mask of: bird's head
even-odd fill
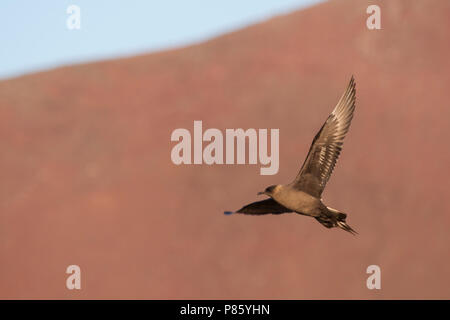
[[[266,195],[271,197],[279,191],[281,187],[281,185],[274,185],[267,187],[264,191],[260,192],[258,192],[258,195]]]

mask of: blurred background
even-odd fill
[[[450,138],[449,119],[450,42],[450,3],[446,0],[416,1],[399,0],[257,1],[212,3],[200,0],[186,2],[104,1],[67,1],[30,3],[22,0],[0,4],[0,131],[2,150],[0,157],[0,298],[127,299],[450,299],[449,212],[448,187],[450,152],[445,142]],[[327,230],[311,218],[291,214],[257,217],[222,214],[258,199],[255,193],[272,184],[290,182],[301,167],[313,138],[340,97],[352,74],[357,82],[357,109],[342,155],[323,195],[325,204],[348,213],[347,222],[360,233],[356,238],[338,229]],[[171,132],[179,127],[193,131],[193,120],[203,120],[203,128],[280,128],[280,170],[276,176],[260,176],[259,165],[174,165],[171,160]],[[81,290],[66,289],[66,267],[73,264],[81,266]],[[368,30],[366,7],[374,4],[381,8],[381,30]],[[368,265],[381,267],[381,290],[369,290],[366,285]],[[67,27],[70,5],[80,8],[80,29]]]

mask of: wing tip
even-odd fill
[[[354,75],[352,74],[349,84],[349,91],[351,91],[353,97],[355,90],[356,92],[356,83]]]

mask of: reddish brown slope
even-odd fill
[[[374,1],[349,0],[329,2],[188,48],[115,61],[64,68],[0,82],[0,129],[3,152],[0,158],[0,297],[10,298],[450,298],[448,171],[450,160],[449,141],[450,7],[449,1],[385,1],[382,5],[382,31],[370,31],[365,28],[365,8]],[[316,132],[336,102],[352,73],[357,79],[357,112],[340,161],[324,195],[325,203],[349,213],[348,223],[361,233],[355,238],[340,230],[326,230],[314,220],[294,215],[258,217],[225,216],[221,213],[256,199],[255,193],[270,184],[288,182],[295,175]],[[177,128],[192,128],[193,120],[202,120],[206,128],[280,128],[280,173],[275,176],[259,176],[259,166],[174,166],[170,160],[170,133]],[[65,268],[72,263],[82,266],[82,290],[74,293],[65,289]],[[382,290],[374,293],[366,288],[366,267],[374,263],[382,267]]]

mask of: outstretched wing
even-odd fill
[[[306,159],[298,175],[291,185],[295,188],[303,191],[315,197],[320,198],[326,184],[332,173],[338,158],[342,149],[344,138],[349,129],[355,107],[355,102],[356,94],[354,77],[352,77],[346,90],[333,111],[329,116],[316,136],[313,141]]]
[[[236,212],[237,213],[248,214],[253,215],[276,214],[280,214],[289,212],[293,212],[291,210],[281,205],[271,198],[268,199],[252,203],[245,206]]]

